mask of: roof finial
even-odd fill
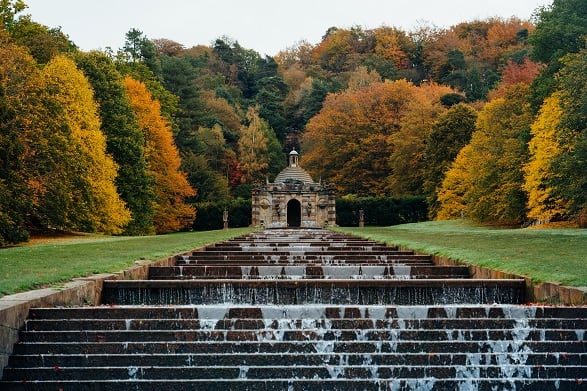
[[[299,154],[295,150],[295,146],[290,153],[289,156],[289,166],[292,167],[297,167],[298,165]]]

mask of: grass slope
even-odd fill
[[[536,282],[553,282],[576,287],[587,287],[587,230],[568,228],[540,229],[509,229],[477,226],[465,221],[436,221],[385,227],[339,227],[334,230],[353,234],[394,245],[402,246],[416,250],[494,269],[529,276]]]
[[[189,232],[155,236],[123,237],[88,235],[71,236],[59,239],[37,240],[23,246],[0,249],[0,296],[20,292],[93,274],[116,272],[127,268],[139,259],[158,259],[251,232],[252,228],[233,229],[199,232]]]

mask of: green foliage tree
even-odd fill
[[[0,0],[0,24],[7,32],[11,32],[18,20],[17,15],[23,12],[27,7],[26,3],[22,0]]]
[[[45,191],[43,177],[44,173],[52,169],[51,155],[45,151],[56,144],[61,145],[59,140],[49,138],[45,127],[39,127],[42,116],[42,80],[35,63],[31,56],[27,54],[25,49],[15,44],[1,28],[0,30],[0,246],[12,243],[17,243],[28,239],[29,235],[27,226],[39,199]],[[2,2],[2,8],[6,7],[6,2]]]
[[[563,65],[559,60],[568,53],[576,53],[586,47],[585,37],[587,33],[587,3],[582,0],[553,0],[552,5],[542,7],[537,11],[535,31],[529,36],[528,40],[532,45],[531,56],[533,60],[547,64],[547,66],[533,83],[531,99],[534,110],[538,111],[544,100],[556,90],[555,75]]]
[[[155,196],[153,189],[153,180],[147,171],[147,165],[145,157],[145,140],[126,94],[122,76],[111,59],[106,54],[95,52],[80,54],[77,58],[78,67],[82,69],[95,91],[95,98],[99,106],[99,112],[102,124],[102,129],[107,138],[107,151],[112,156],[119,167],[119,174],[116,180],[116,184],[120,195],[132,213],[132,219],[125,229],[125,233],[136,235],[150,234],[154,232],[153,219],[154,214],[153,203]]]

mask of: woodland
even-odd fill
[[[557,0],[535,11],[532,20],[494,18],[462,22],[447,29],[423,25],[409,32],[385,25],[374,29],[330,27],[318,43],[301,41],[270,58],[240,45],[237,40],[223,35],[210,44],[191,47],[163,38],[151,38],[131,27],[120,50],[82,52],[61,29],[34,22],[23,0],[0,0],[0,247],[26,241],[31,234],[53,230],[126,235],[160,234],[192,229],[206,205],[246,204],[254,184],[273,178],[286,166],[286,155],[293,147],[301,151],[301,165],[315,178],[334,184],[341,198],[376,197],[400,199],[419,196],[426,201],[429,219],[469,218],[484,224],[521,225],[567,222],[587,227],[587,3],[583,0]]]

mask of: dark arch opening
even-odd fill
[[[295,199],[291,199],[287,204],[287,227],[301,227],[301,205],[299,201]]]

